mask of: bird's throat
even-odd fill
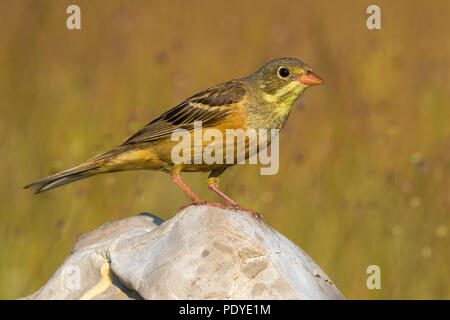
[[[306,89],[305,85],[299,87],[295,87],[288,91],[280,92],[280,95],[276,97],[278,98],[274,104],[274,117],[282,124],[280,130],[284,126],[285,122],[286,122],[292,108],[295,103],[301,95]]]

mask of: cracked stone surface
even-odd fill
[[[204,206],[190,206],[166,222],[153,215],[145,214],[107,223],[80,238],[71,254],[47,283],[37,292],[24,299],[344,299],[340,291],[316,263],[300,248],[262,221],[258,221],[246,213]]]

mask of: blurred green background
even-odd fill
[[[108,221],[123,218],[147,211],[169,220],[188,199],[165,173],[147,171],[112,174],[90,178],[41,195],[22,189],[24,185],[61,170],[66,169],[115,146],[155,117],[194,93],[221,82],[250,74],[266,62],[277,57],[297,57],[309,64],[326,81],[325,85],[309,89],[297,103],[280,138],[280,170],[276,176],[260,176],[258,166],[237,166],[224,175],[221,187],[243,205],[263,212],[267,223],[303,248],[325,271],[348,299],[412,299],[450,298],[450,124],[450,89],[449,85],[450,39],[449,1],[202,1],[20,1],[0,1],[0,153],[0,298],[13,299],[33,293],[48,280],[68,255],[78,237]],[[202,197],[212,201],[219,199],[205,188],[206,174],[185,174],[186,182]],[[70,31],[66,27],[66,6],[75,3],[81,7],[82,29]],[[370,3],[381,6],[382,29],[373,31],[366,28],[366,8]],[[381,267],[381,290],[368,290],[366,268],[374,264]]]

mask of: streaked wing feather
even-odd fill
[[[216,86],[201,92],[191,97],[172,109],[166,112],[148,124],[143,128],[124,142],[122,145],[126,145],[153,141],[170,137],[176,129],[194,130],[194,121],[202,121],[203,128],[213,126],[225,119],[233,110],[235,104],[245,98],[247,90],[242,80],[232,80],[232,81]]]

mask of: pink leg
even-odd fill
[[[214,184],[208,184],[208,188],[212,191],[214,192],[226,201],[230,206],[235,207],[239,205],[235,202],[235,201],[218,189],[216,185]]]
[[[218,189],[217,185],[217,181],[211,180],[212,181],[208,183],[208,188],[212,191],[214,192],[222,198],[231,206],[236,210],[238,210],[246,212],[250,214],[255,218],[258,219],[262,219],[262,215],[255,211],[251,209],[247,209],[241,206],[228,196]]]
[[[182,180],[180,175],[178,174],[174,175],[172,175],[172,181],[176,183],[186,192],[189,197],[193,202],[194,205],[199,205],[206,204],[206,201],[203,200],[196,195]]]
[[[175,174],[177,175],[172,175],[172,181],[173,181],[179,185],[187,194],[191,200],[192,200],[194,205],[205,205],[212,206],[224,209],[228,209],[226,206],[218,203],[209,203],[203,200],[196,195],[182,180],[180,174]],[[180,208],[180,210],[181,210],[191,205],[187,205]]]

